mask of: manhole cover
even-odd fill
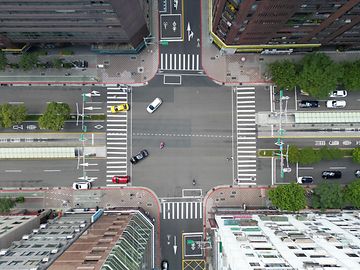
[[[144,71],[144,67],[138,67],[137,71],[139,72],[137,73],[143,73]]]

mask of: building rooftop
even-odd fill
[[[230,267],[232,270],[255,269],[290,269],[360,269],[360,221],[358,212],[344,212],[337,214],[278,215],[217,215],[215,218],[218,228],[215,233],[219,240],[220,245],[217,256],[219,264]]]

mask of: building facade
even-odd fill
[[[137,50],[143,43],[143,39],[149,35],[149,13],[148,2],[144,0],[57,0],[0,0],[0,48],[19,46],[23,44],[74,44],[100,46],[105,46],[111,44],[121,44],[126,45],[131,49]]]
[[[337,269],[345,270],[360,269],[360,223],[359,212],[341,212],[343,213],[320,214],[274,215],[242,214],[219,214],[214,217],[216,225],[213,229],[213,268],[221,270],[230,269],[234,270],[279,269]]]
[[[213,0],[211,19],[212,18],[212,35],[216,44],[223,49],[242,51],[261,51],[265,49],[281,49],[312,48],[322,46],[347,49],[358,49],[360,45],[360,0],[289,0],[285,1],[281,0]]]

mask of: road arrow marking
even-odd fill
[[[174,234],[174,246],[173,244],[174,253],[176,256],[177,248],[176,237]]]

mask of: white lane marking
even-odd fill
[[[329,167],[329,169],[345,169],[348,167]]]
[[[58,169],[50,170],[52,169],[48,170],[42,170],[45,172],[59,172],[62,170],[56,170]]]
[[[298,169],[309,170],[314,169],[314,167],[298,167]]]
[[[5,170],[5,172],[22,172],[22,170]]]

